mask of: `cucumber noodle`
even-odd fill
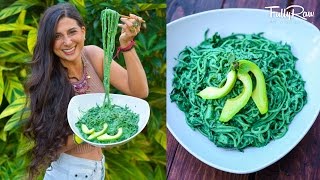
[[[110,90],[110,68],[112,60],[112,56],[114,52],[115,48],[115,38],[117,31],[118,21],[120,16],[117,12],[110,9],[106,9],[101,12],[102,30],[103,47],[104,51],[104,79],[103,83],[105,88],[106,94],[104,102],[104,104],[110,104],[110,100],[109,96]],[[106,37],[107,35],[107,39],[106,41]],[[105,102],[106,100],[107,98],[107,102]]]
[[[248,146],[259,147],[264,146],[272,140],[283,137],[287,131],[290,123],[294,117],[303,107],[307,101],[307,94],[304,88],[304,82],[301,76],[295,68],[297,58],[292,54],[290,45],[279,42],[273,42],[263,37],[263,33],[255,34],[233,34],[222,39],[218,33],[214,34],[212,38],[207,38],[208,31],[206,31],[204,41],[196,47],[186,47],[179,55],[177,59],[178,63],[174,68],[173,89],[170,95],[171,101],[176,103],[180,110],[185,113],[187,123],[192,129],[197,130],[217,145],[218,147],[231,148],[242,150]],[[246,59],[252,61],[258,65],[262,71],[265,77],[269,104],[269,111],[263,115],[260,114],[256,106],[251,98],[244,108],[238,113],[227,123],[223,123],[218,120],[223,107],[227,99],[237,96],[242,90],[242,84],[238,79],[232,91],[226,96],[222,98],[214,100],[204,100],[196,94],[207,86],[222,87],[226,80],[226,75],[230,70],[233,62],[242,59]],[[251,76],[255,86],[255,80],[253,74]]]
[[[89,129],[94,128],[96,132],[102,130],[104,122],[105,123],[109,124],[106,132],[110,135],[115,135],[120,127],[124,128],[121,136],[117,139],[112,140],[100,141],[96,139],[89,141],[101,143],[107,143],[118,142],[127,139],[132,136],[138,131],[138,127],[139,115],[133,112],[127,107],[124,108],[116,105],[112,105],[109,97],[110,91],[110,68],[115,47],[115,36],[116,36],[119,18],[120,17],[119,13],[110,9],[106,9],[101,12],[102,30],[103,45],[104,55],[104,82],[103,82],[106,94],[102,106],[97,106],[90,109],[86,112],[84,114],[76,124],[85,139],[89,136],[81,131],[81,124],[86,124]]]

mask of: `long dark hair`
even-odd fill
[[[55,5],[46,10],[40,20],[37,40],[31,64],[31,73],[25,85],[26,92],[29,97],[29,105],[31,110],[31,114],[28,120],[25,131],[26,136],[34,140],[35,146],[32,151],[32,159],[29,168],[29,178],[33,178],[38,175],[40,171],[47,167],[50,163],[58,158],[58,151],[66,142],[68,135],[73,134],[67,122],[67,109],[69,101],[75,94],[72,86],[68,79],[67,72],[61,63],[58,56],[54,54],[53,49],[55,38],[56,25],[61,18],[68,17],[76,20],[80,27],[84,26],[83,20],[75,7],[67,3]]]

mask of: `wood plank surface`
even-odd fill
[[[194,14],[196,13],[214,9],[218,9],[222,7],[222,4],[223,0],[167,0],[167,23],[188,15]]]
[[[225,0],[223,4],[222,8],[250,8],[263,9],[267,9],[264,7],[273,6],[280,6],[278,7],[283,8],[287,7],[288,1],[286,0],[257,0],[259,1],[251,0]]]
[[[258,180],[271,179],[288,180],[286,179],[316,180],[320,179],[320,115],[318,115],[317,119],[309,131],[297,146],[281,159],[269,166],[255,173],[241,175],[225,172],[211,167],[202,162],[194,157],[179,144],[169,131],[167,131],[167,180],[209,180],[213,179],[222,180]],[[188,15],[208,10],[224,8],[251,8],[266,9],[267,6],[280,6],[280,8],[286,8],[291,5],[298,5],[303,7],[305,11],[315,12],[313,17],[307,17],[307,21],[311,22],[318,28],[320,28],[320,0],[257,0],[197,0],[167,0],[167,23]]]
[[[302,6],[304,8],[304,12],[310,12],[314,13],[314,16],[312,17],[306,17],[308,22],[310,22],[316,26],[320,29],[320,0],[313,0],[309,1],[305,0],[294,0],[293,4],[296,5]],[[297,10],[297,12],[301,12],[299,11]]]

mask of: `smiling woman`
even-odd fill
[[[65,179],[77,177],[81,177],[95,179],[104,179],[104,157],[101,148],[90,145],[86,143],[80,143],[74,140],[74,135],[68,124],[66,115],[68,103],[72,97],[79,94],[104,92],[105,90],[102,82],[104,69],[103,65],[104,53],[101,48],[93,45],[84,46],[86,29],[82,19],[75,7],[67,3],[62,3],[51,7],[46,10],[40,21],[37,40],[31,65],[31,74],[26,84],[27,93],[30,98],[30,105],[31,113],[26,128],[26,135],[35,141],[35,146],[32,152],[32,160],[29,167],[30,179],[35,178],[43,168],[47,168],[44,179]],[[129,51],[123,52],[126,64],[126,69],[111,59],[110,72],[110,83],[116,88],[126,94],[137,97],[144,98],[148,95],[148,87],[145,73],[138,56],[133,46],[128,49],[127,46],[132,44],[133,39],[140,31],[140,24],[134,27],[134,22],[139,22],[144,20],[136,15],[130,15],[130,19],[126,18],[121,18],[122,24],[118,25],[122,30],[119,39],[120,47]]]
[[[73,19],[66,17],[64,17],[58,22],[56,31],[54,47],[54,52],[57,56],[61,57],[62,63],[67,63],[68,61],[73,62],[75,62],[77,58],[80,58],[80,53],[84,45],[85,35],[85,26],[81,26],[76,23],[78,22]]]
[[[78,23],[75,19],[64,17],[57,24],[54,45],[53,50],[56,55],[60,57],[61,62],[64,67],[67,67],[68,71],[68,77],[71,79],[75,79],[78,81],[80,80],[82,75],[77,73],[79,68],[80,70],[83,65],[81,59],[81,52],[84,47],[85,33],[85,28],[82,23]]]

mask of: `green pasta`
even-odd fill
[[[102,30],[103,45],[104,55],[104,80],[103,82],[105,90],[105,97],[102,105],[94,107],[85,112],[83,116],[79,120],[76,124],[76,127],[78,127],[83,137],[87,139],[89,135],[84,133],[81,129],[81,125],[84,124],[90,129],[94,128],[96,133],[97,132],[103,129],[103,124],[107,123],[108,126],[106,132],[109,135],[115,135],[120,127],[123,129],[123,133],[119,138],[115,139],[99,141],[97,138],[90,140],[91,142],[102,143],[110,143],[119,142],[123,140],[127,139],[134,135],[138,130],[139,115],[135,113],[127,107],[122,107],[115,105],[111,104],[110,97],[110,68],[112,60],[112,56],[114,52],[115,48],[115,36],[116,36],[119,18],[120,17],[119,13],[110,9],[106,9],[101,12]]]
[[[295,68],[295,64],[298,59],[292,54],[290,45],[279,42],[274,42],[263,37],[263,33],[253,34],[233,34],[223,38],[217,33],[210,38],[207,37],[208,31],[205,31],[205,40],[195,47],[187,47],[181,52],[177,58],[178,63],[174,68],[174,75],[172,85],[173,89],[170,95],[171,101],[176,103],[179,109],[185,113],[187,123],[192,129],[197,130],[205,136],[219,147],[237,149],[242,151],[245,147],[259,147],[267,145],[271,140],[281,138],[286,134],[289,125],[296,114],[300,111],[307,102],[307,94],[304,88],[305,83],[301,76]],[[223,98],[212,100],[204,100],[196,94],[207,86],[221,87],[225,83],[227,74],[232,67],[232,63],[241,59],[246,59],[252,61],[257,64],[262,71],[265,77],[269,104],[269,111],[263,115],[260,114],[258,109],[251,98],[244,108],[232,118],[229,122],[225,123],[220,122],[219,118],[222,109],[227,99],[237,96],[241,91],[243,86],[238,80],[230,93]]]
[[[106,9],[101,12],[102,30],[103,45],[104,53],[104,79],[103,83],[105,88],[106,94],[104,102],[104,104],[110,104],[110,100],[109,96],[110,90],[110,67],[112,60],[112,56],[114,52],[115,48],[115,37],[117,32],[118,22],[120,16],[119,13],[113,10],[109,9]]]
[[[128,107],[124,108],[116,105],[112,105],[108,108],[105,108],[98,106],[92,108],[87,111],[81,118],[77,123],[77,127],[80,129],[81,124],[86,124],[89,129],[94,128],[96,132],[102,130],[104,122],[108,124],[108,127],[106,132],[110,135],[115,135],[119,127],[123,127],[123,133],[118,139],[110,140],[106,140],[102,143],[109,143],[118,142],[129,138],[135,134],[138,130],[138,126],[139,116],[131,111]],[[89,135],[81,132],[83,137],[87,139]],[[91,140],[91,142],[101,143],[102,142],[96,139]]]

